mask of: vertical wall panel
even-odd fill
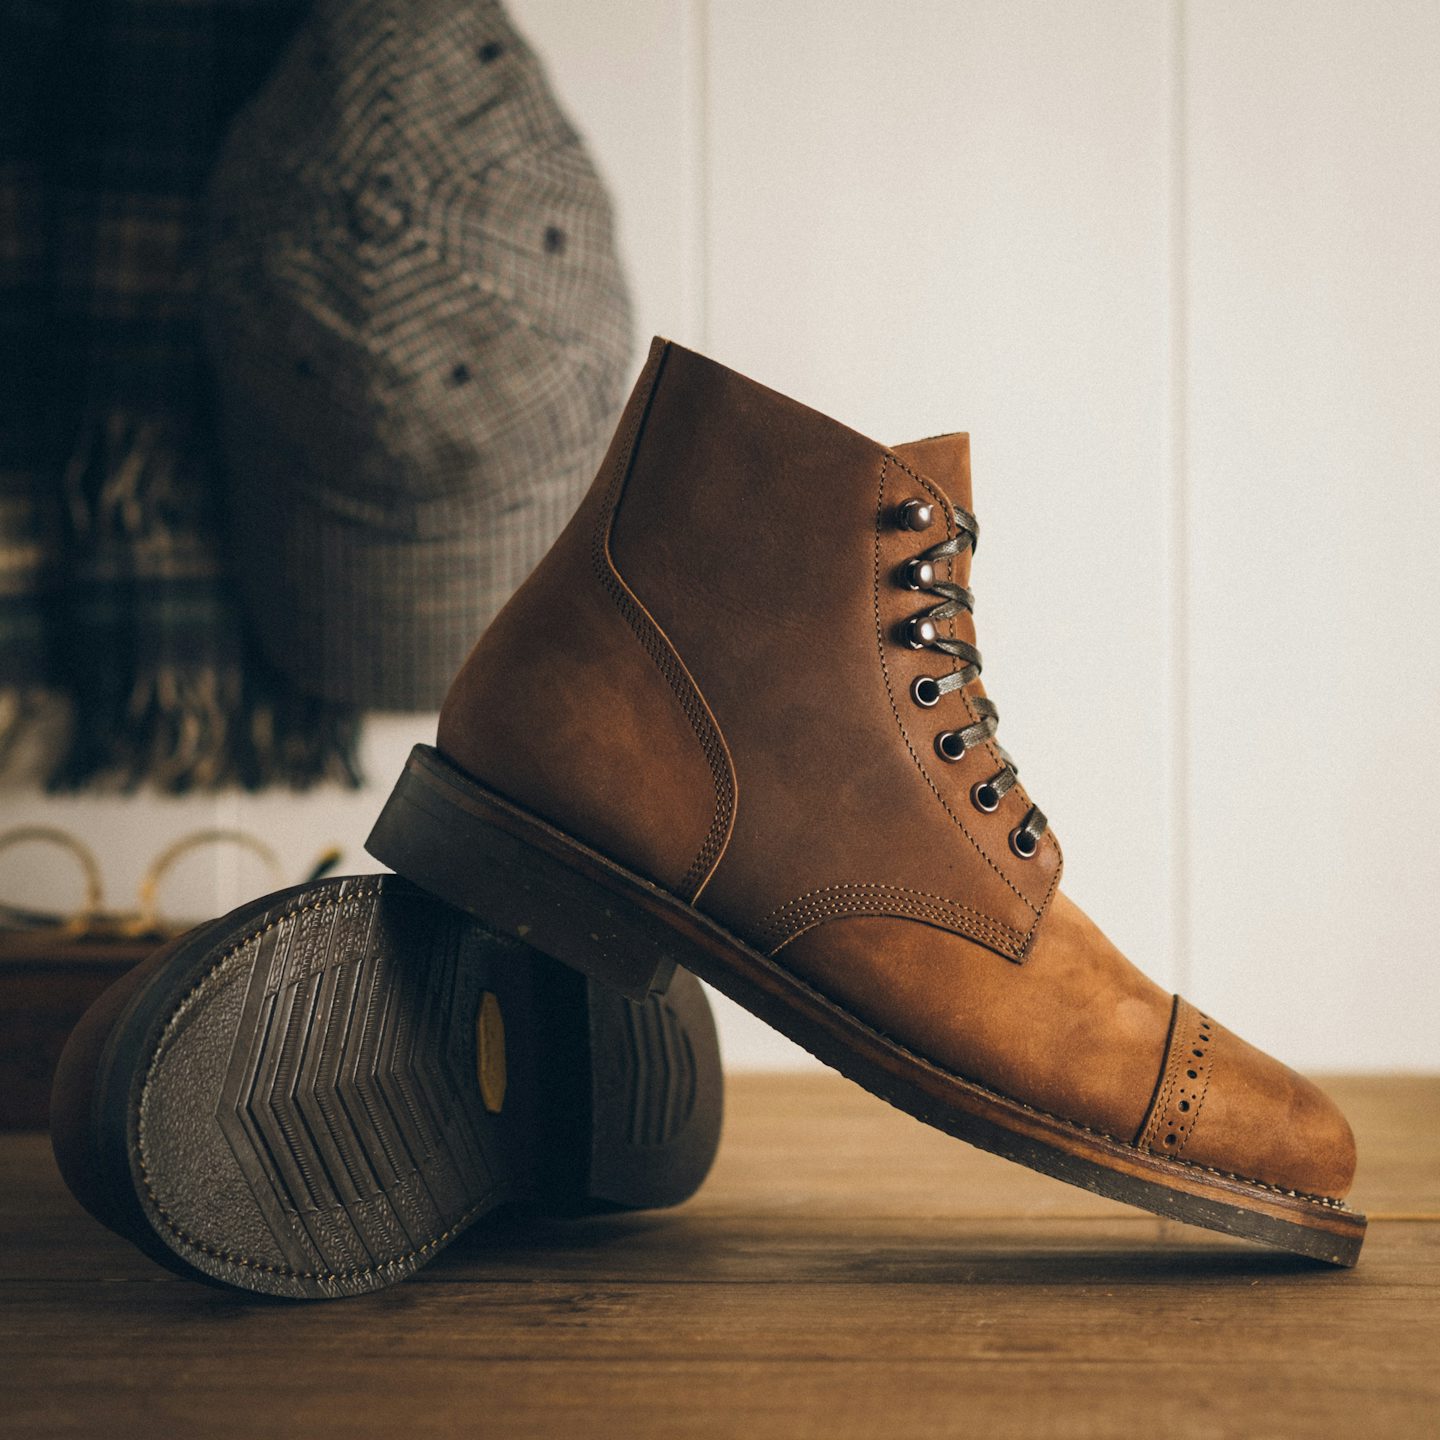
[[[1440,754],[1435,743],[1440,677],[1434,556],[1440,521],[1440,10],[1431,4],[1237,3],[1188,7],[1189,370],[1193,925],[1197,1002],[1244,1020],[1258,1041],[1309,1067],[1434,1065],[1439,1014],[1433,909],[1440,881],[1432,824],[1440,805]]]
[[[1170,926],[1168,599],[1169,37],[1167,8],[1146,3],[1068,6],[1045,3],[827,3],[823,0],[727,0],[710,8],[710,341],[715,356],[887,442],[969,428],[983,536],[974,579],[987,686],[1002,710],[1001,737],[1063,840],[1069,890],[1163,983],[1173,979]]]

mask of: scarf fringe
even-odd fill
[[[210,499],[207,486],[195,472],[202,462],[191,422],[176,416],[138,414],[124,408],[91,408],[82,417],[62,475],[62,488],[72,543],[82,552],[96,552],[105,546],[158,547],[163,552],[203,552],[213,561],[212,517],[206,513]],[[180,479],[187,470],[192,472],[188,489]]]
[[[31,757],[23,753],[30,742],[43,740],[45,731],[53,721],[53,713],[57,707],[54,695],[39,687],[12,687],[0,691],[0,780],[8,780],[24,766],[29,770],[35,766],[25,764]]]
[[[53,794],[86,791],[132,793],[146,785],[171,796],[236,788],[252,791],[277,787],[303,791],[325,782],[356,790],[365,783],[359,758],[362,718],[353,710],[306,697],[249,693],[238,710],[217,705],[212,675],[184,677],[172,671],[140,677],[125,703],[106,705],[12,691],[0,692],[0,774],[6,774],[18,752],[40,752],[44,787]]]
[[[84,579],[87,596],[110,595],[98,618],[76,622],[60,592],[50,682],[66,703],[68,719],[59,738],[52,708],[45,720],[43,780],[49,791],[156,789],[167,794],[276,787],[304,790],[325,781],[356,789],[364,782],[358,756],[362,719],[356,708],[301,694],[247,642],[206,507],[203,462],[181,423],[108,409],[84,416],[63,475],[70,576]],[[20,689],[0,688],[0,769],[36,729],[42,714]]]

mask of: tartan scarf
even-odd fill
[[[199,288],[205,183],[229,120],[263,80],[302,15],[302,0],[0,0],[0,641],[0,768],[39,728],[46,731],[42,770],[53,789],[149,783],[170,793],[224,786],[305,785],[327,777],[356,785],[357,711],[304,695],[259,657],[236,602],[221,529],[221,472],[203,361]],[[69,716],[63,730],[50,724],[57,695]]]

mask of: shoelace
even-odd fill
[[[917,649],[934,649],[961,661],[960,668],[940,678],[920,677],[913,688],[914,699],[923,706],[934,706],[942,696],[961,689],[982,674],[982,657],[974,645],[941,635],[941,624],[962,613],[973,614],[974,598],[972,592],[959,584],[938,578],[938,565],[978,546],[978,520],[969,512],[957,506],[952,509],[958,533],[924,551],[908,566],[909,583],[915,590],[940,596],[941,601],[913,618],[906,629],[910,645]],[[935,742],[937,751],[946,761],[959,761],[968,750],[992,740],[998,730],[998,709],[986,696],[975,696],[969,701],[979,718],[961,729],[941,732]],[[1017,784],[1018,768],[1009,753],[997,741],[995,747],[1004,762],[1001,770],[972,787],[971,798],[977,808],[987,813],[995,812],[1005,794]],[[1021,824],[1010,835],[1011,848],[1023,859],[1033,856],[1048,825],[1045,815],[1032,804]]]

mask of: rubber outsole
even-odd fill
[[[1354,1265],[1363,1242],[1366,1219],[1337,1200],[1293,1192],[1182,1160],[1169,1159],[1029,1106],[946,1070],[875,1030],[681,900],[473,781],[430,746],[416,746],[366,845],[374,856],[447,901],[634,998],[664,987],[683,965],[829,1065],[896,1107],[960,1139],[1082,1188],[1178,1220],[1335,1265]]]
[[[326,880],[254,901],[171,946],[98,1035],[73,1038],[57,1075],[52,1127],[62,1172],[97,1218],[179,1273],[261,1295],[326,1299],[377,1290],[409,1275],[498,1205],[519,1203],[557,1214],[676,1204],[702,1183],[718,1147],[723,1087],[713,1022],[701,987],[690,976],[664,995],[632,1002],[445,905],[395,875]]]

